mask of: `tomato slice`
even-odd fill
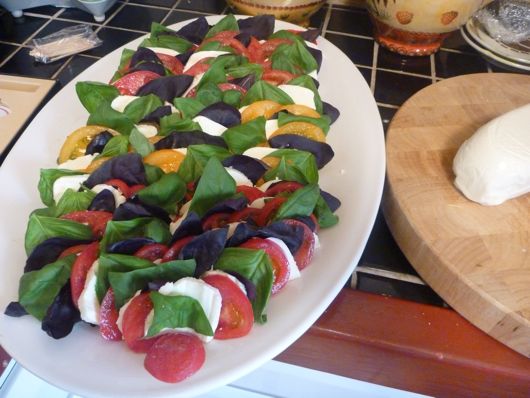
[[[219,82],[218,87],[221,91],[234,90],[241,92],[243,94],[247,93],[246,92],[246,90],[242,87],[238,85],[233,83],[226,82],[224,83],[220,83]]]
[[[129,198],[133,196],[140,190],[146,187],[144,186],[146,185],[139,184],[131,186],[128,186],[123,180],[119,179],[111,179],[107,181],[103,184],[114,186],[113,187],[117,189],[127,198]]]
[[[159,243],[154,243],[145,245],[133,254],[135,256],[141,258],[146,259],[152,262],[163,257],[166,253],[168,251],[168,247],[166,245]]]
[[[109,288],[103,299],[101,303],[100,310],[100,325],[99,323],[100,332],[103,338],[110,341],[117,341],[122,339],[122,335],[117,325],[119,313],[115,306],[115,302],[114,295],[112,288]]]
[[[266,225],[271,220],[278,209],[287,199],[286,197],[277,197],[267,200],[264,206],[256,217],[256,224],[261,227]]]
[[[288,281],[290,273],[288,265],[288,260],[287,258],[279,246],[272,241],[260,238],[251,238],[239,246],[239,247],[258,250],[259,249],[264,250],[270,258],[274,276],[272,289],[271,293],[274,294],[283,288]]]
[[[239,185],[235,188],[237,193],[241,193],[247,198],[248,202],[248,203],[252,203],[255,200],[264,196],[264,193],[259,189],[258,188],[244,185]]]
[[[243,124],[258,117],[263,116],[267,119],[279,110],[281,109],[282,105],[274,101],[270,100],[260,100],[262,101],[257,101],[246,107],[241,114],[241,120]]]
[[[145,369],[152,375],[159,380],[170,383],[174,383],[179,382],[191,376],[201,368],[205,361],[206,356],[204,346],[198,337],[194,335],[181,333],[172,333],[160,336],[147,352],[144,362]]]
[[[87,244],[80,244],[82,245],[77,245],[67,248],[60,254],[59,258],[63,258],[69,256],[67,255],[75,254],[77,255],[81,253],[87,246]]]
[[[295,181],[282,181],[273,185],[266,190],[264,196],[272,197],[277,195],[281,193],[291,193],[303,187],[302,184]]]
[[[144,338],[145,330],[145,322],[147,317],[153,308],[152,302],[149,296],[149,293],[141,293],[141,294],[133,298],[128,305],[123,315],[122,326],[122,330],[123,338],[127,345],[133,352],[144,353],[153,345],[157,338],[155,337],[147,339]]]
[[[165,68],[168,69],[171,73],[176,75],[182,73],[184,67],[182,63],[179,59],[174,56],[173,56],[166,54],[160,53],[156,53],[157,56],[160,60]]]
[[[232,39],[239,34],[239,31],[235,30],[224,30],[209,38],[204,40],[202,44],[215,41],[219,42],[223,45],[229,45],[230,40]]]
[[[202,226],[203,230],[209,230],[217,228],[221,228],[227,225],[228,224],[231,213],[225,212],[218,212],[220,213],[215,213],[209,216],[204,220],[202,222]]]
[[[112,220],[112,213],[110,212],[92,210],[87,210],[83,211],[75,211],[61,216],[61,218],[89,225],[95,238],[99,238],[103,235],[108,221]]]
[[[116,87],[119,91],[121,95],[136,95],[139,89],[147,83],[161,76],[151,71],[137,71],[128,74],[119,79],[111,84]]]
[[[176,241],[168,250],[165,254],[162,259],[162,262],[166,262],[170,261],[175,260],[183,247],[192,240],[195,236],[187,236]]]
[[[247,49],[248,53],[249,62],[258,64],[264,61],[266,57],[264,52],[262,46],[256,38],[252,36],[249,44]]]
[[[183,72],[184,74],[194,76],[204,73],[208,70],[210,66],[207,62],[213,58],[211,57],[205,57],[199,61]]]
[[[261,209],[250,207],[246,207],[241,210],[231,213],[228,223],[239,222],[247,222],[252,221],[250,222],[256,223],[255,219],[257,215],[261,212]]]
[[[201,278],[206,282],[219,290],[222,298],[222,304],[219,322],[214,335],[214,339],[228,339],[242,337],[248,334],[252,328],[254,320],[252,305],[245,293],[227,276],[219,274],[207,274]]]
[[[285,84],[297,76],[287,71],[274,69],[270,70],[264,71],[262,78],[264,80],[271,84],[276,85]]]
[[[271,134],[269,138],[271,138],[279,135],[290,134],[298,135],[319,142],[326,143],[326,136],[322,129],[314,124],[313,123],[296,121],[288,123],[280,127]]]
[[[276,49],[276,48],[282,44],[291,44],[292,42],[291,40],[284,38],[273,38],[275,39],[271,39],[267,40],[261,44],[261,49],[265,58],[268,58]]]
[[[99,253],[99,242],[94,242],[89,244],[84,248],[76,259],[72,266],[70,279],[71,293],[73,303],[78,309],[78,300],[84,288],[87,274],[93,263],[97,260]]]
[[[145,164],[156,166],[162,169],[166,173],[172,172],[176,172],[180,166],[185,157],[185,155],[178,151],[171,149],[161,149],[152,152],[143,159]]]
[[[107,127],[96,125],[87,125],[77,129],[68,135],[60,150],[57,162],[60,164],[65,162],[70,159],[74,159],[85,154],[86,149],[91,140],[97,135],[105,131],[107,131],[114,135],[119,135],[119,133]]]
[[[296,262],[299,269],[301,270],[311,263],[314,253],[316,241],[312,231],[307,225],[300,221],[293,219],[285,219],[284,222],[289,225],[297,225],[303,228],[304,231],[303,236],[302,244],[294,256]]]

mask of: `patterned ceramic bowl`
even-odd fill
[[[466,23],[469,18],[479,9],[493,0],[438,0],[434,1],[422,0],[365,0],[374,26],[374,37],[381,45],[401,54],[419,56],[432,54],[438,50],[442,42],[450,33]]]
[[[321,8],[326,2],[326,0],[227,0],[227,3],[236,10],[241,13],[249,15],[269,14],[273,15],[278,19],[306,26],[309,24],[309,18]]]

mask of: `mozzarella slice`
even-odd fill
[[[228,128],[204,116],[200,115],[193,118],[192,120],[196,122],[200,125],[202,131],[208,134],[215,136],[220,136]]]
[[[240,185],[253,186],[253,184],[251,180],[244,174],[238,170],[234,168],[230,167],[225,167],[225,169],[235,181],[236,185]]]
[[[266,239],[276,244],[281,250],[287,259],[288,263],[289,273],[289,281],[300,277],[300,272],[295,260],[293,256],[290,251],[286,245],[281,239],[271,237]]]
[[[62,169],[75,170],[83,170],[87,168],[94,159],[100,153],[95,153],[97,154],[93,154],[81,156],[74,159],[71,159],[58,165],[58,168]]]
[[[272,134],[273,133],[279,128],[277,119],[270,119],[272,120],[267,120],[265,124],[265,130],[266,138],[269,139]]]
[[[178,152],[184,155],[188,154],[187,153],[187,148],[173,148],[173,152],[174,151]]]
[[[216,58],[221,55],[228,54],[230,54],[228,52],[224,51],[197,51],[199,52],[194,52],[190,57],[185,66],[184,71],[185,72],[198,62],[203,59],[206,58]]]
[[[123,113],[127,105],[128,105],[136,99],[140,97],[137,96],[125,95],[121,95],[117,97],[111,102],[111,108],[119,112]]]
[[[115,200],[115,207],[117,207],[124,203],[126,200],[125,196],[117,189],[110,185],[104,184],[96,184],[91,190],[97,194],[106,189],[110,191],[113,195]]]
[[[318,80],[318,77],[317,70],[314,70],[309,73],[308,74],[308,75],[316,80]]]
[[[54,182],[52,192],[53,190],[53,196],[55,203],[58,203],[60,199],[66,191],[66,190],[71,189],[75,191],[78,191],[83,183],[86,181],[89,176],[88,174],[82,174],[80,175],[64,176],[59,178]]]
[[[137,124],[139,125],[135,125],[135,126],[141,134],[148,138],[155,136],[159,133],[156,127],[152,125],[148,124]]]
[[[252,147],[243,152],[243,155],[247,156],[252,157],[259,160],[265,157],[278,150],[277,148],[263,147]]]
[[[273,197],[262,197],[255,199],[251,204],[250,202],[249,207],[253,208],[262,209],[267,201]]]
[[[262,192],[264,192],[272,185],[278,182],[280,182],[283,180],[276,178],[275,179],[267,181],[258,187]]]
[[[202,73],[195,76],[194,77],[192,82],[188,88],[186,90],[182,96],[183,97],[187,97],[188,94],[197,86],[204,75],[204,73]]]
[[[92,265],[87,274],[84,288],[78,300],[78,306],[82,320],[89,323],[97,325],[99,324],[100,316],[100,304],[96,292],[97,271],[99,266],[99,262],[97,259]]]
[[[314,48],[312,49],[320,50],[319,46],[317,46],[319,45],[309,41],[304,41],[307,47]]]
[[[314,99],[314,95],[313,91],[305,87],[287,84],[283,84],[278,86],[278,88],[285,92],[288,96],[289,95],[295,104],[304,105],[312,109],[316,109],[316,107]]]
[[[160,47],[146,47],[148,48],[154,52],[156,53],[169,55],[171,56],[175,56],[180,54],[180,53],[172,49]]]

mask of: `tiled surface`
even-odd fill
[[[107,19],[101,23],[96,23],[91,15],[75,8],[65,9],[48,6],[27,9],[24,17],[14,21],[12,30],[6,31],[6,25],[0,29],[0,73],[18,74],[57,79],[63,86],[93,63],[118,47],[148,32],[151,22],[156,21],[168,25],[198,16],[230,12],[223,0],[127,0],[118,2],[106,13]],[[459,32],[453,33],[444,43],[442,50],[434,56],[419,58],[402,57],[379,47],[372,38],[371,25],[367,12],[363,9],[327,5],[311,18],[309,26],[321,29],[324,36],[343,51],[356,64],[375,96],[386,132],[394,113],[408,98],[421,89],[439,80],[462,74],[482,72],[507,72],[506,67],[494,65],[486,61],[464,41]],[[354,280],[358,289],[439,305],[443,304],[442,300],[421,281],[395,243],[381,214],[379,214],[370,239],[361,260]],[[34,63],[28,53],[32,39],[78,23],[91,23],[104,44],[81,55],[74,56],[46,65]]]

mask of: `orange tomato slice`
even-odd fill
[[[103,163],[110,159],[110,157],[99,157],[101,158],[94,159],[88,166],[84,171],[87,173],[91,173],[101,166]]]
[[[170,149],[162,149],[153,152],[148,155],[143,159],[145,163],[151,165],[156,166],[160,168],[166,173],[172,172],[176,172],[180,166],[185,157],[185,155],[180,152]]]
[[[283,110],[285,110],[290,113],[297,116],[305,116],[313,118],[320,118],[321,116],[317,111],[307,106],[299,104],[288,104],[290,105],[285,105],[281,107],[278,111]]]
[[[263,116],[267,119],[271,117],[275,113],[283,106],[276,102],[269,100],[263,100],[261,101],[257,101],[246,107],[242,112],[241,117],[242,123],[245,123],[258,117]]]
[[[85,154],[86,149],[91,140],[97,135],[104,131],[107,131],[114,135],[119,135],[119,133],[107,127],[96,125],[89,125],[77,129],[68,135],[61,148],[57,162],[60,164],[66,162],[67,160],[74,159]]]
[[[305,122],[292,122],[284,125],[280,127],[271,134],[270,138],[280,135],[293,134],[305,137],[318,142],[326,142],[326,136],[321,128],[311,123]]]

